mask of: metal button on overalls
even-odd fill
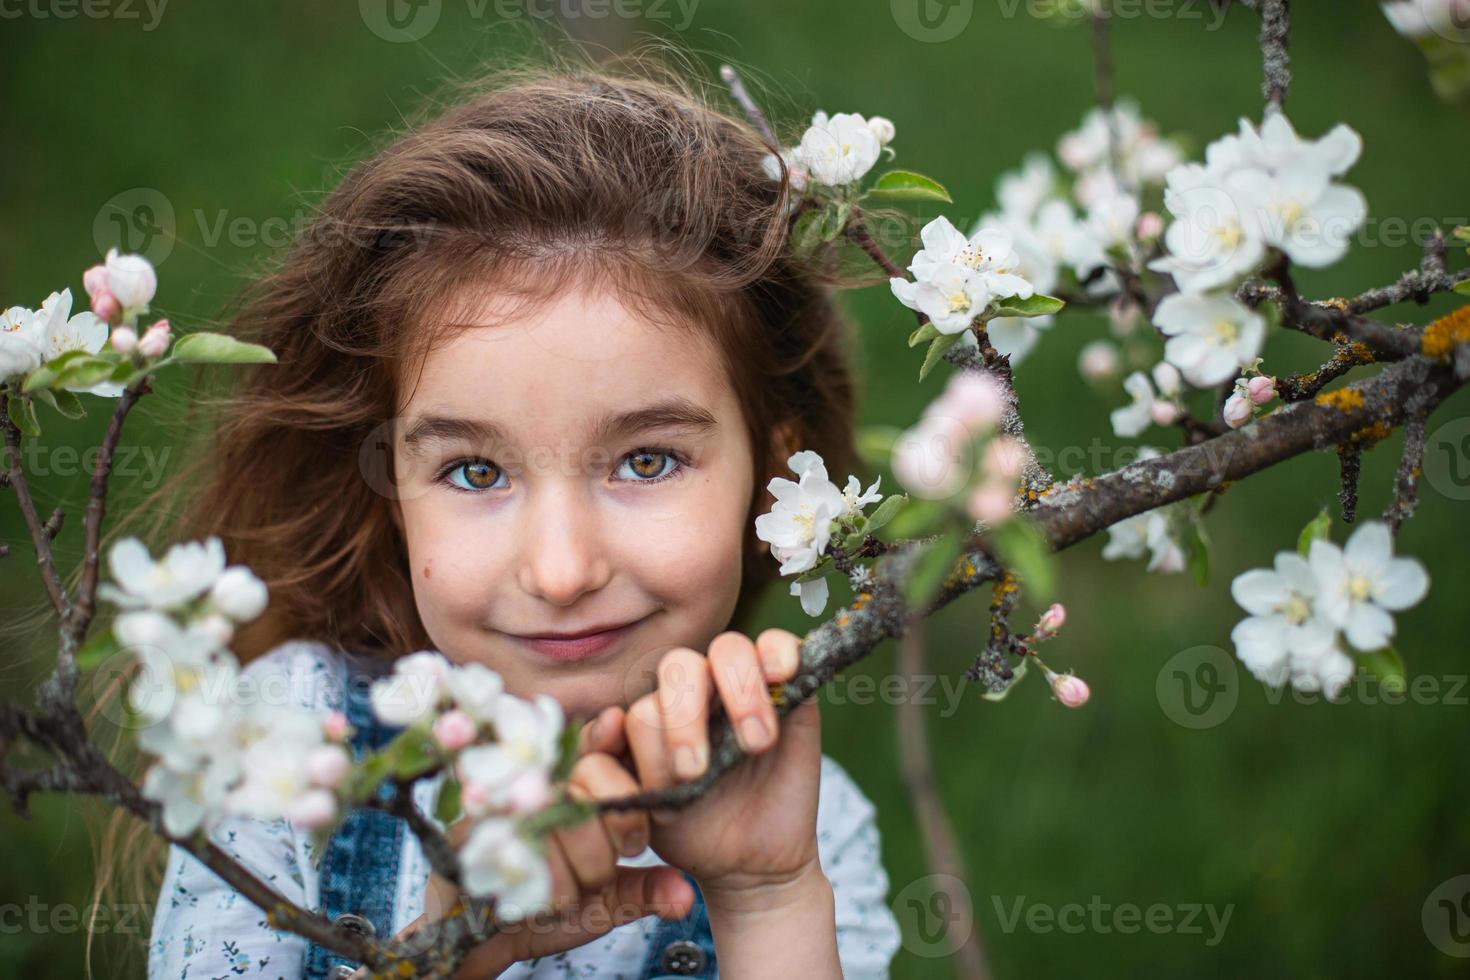
[[[341,913],[332,920],[334,924],[350,931],[366,937],[372,937],[376,935],[376,930],[372,922],[365,917],[354,913]]]
[[[704,970],[706,963],[706,954],[698,944],[687,940],[678,940],[668,944],[661,953],[661,968],[667,973],[677,975],[696,975]]]

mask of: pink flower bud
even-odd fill
[[[1102,382],[1110,380],[1120,374],[1121,362],[1117,346],[1108,340],[1096,340],[1085,345],[1079,354],[1078,366],[1080,374],[1089,382]]]
[[[110,292],[107,285],[108,281],[108,273],[105,265],[99,264],[86,270],[83,275],[83,286],[89,297],[96,298],[100,292]]]
[[[1230,428],[1239,428],[1250,420],[1252,413],[1252,404],[1250,399],[1237,392],[1228,398],[1223,408],[1223,419]]]
[[[896,130],[894,123],[885,117],[875,116],[868,119],[868,126],[881,145],[886,146],[895,138]]]
[[[154,358],[162,356],[168,345],[170,334],[169,322],[165,319],[156,322],[146,330],[140,339],[137,348],[140,354],[149,358]]]
[[[313,750],[306,758],[305,769],[308,779],[319,786],[334,788],[339,785],[351,769],[351,761],[345,749],[335,744],[328,744]]]
[[[1037,633],[1049,636],[1054,635],[1059,632],[1066,620],[1066,612],[1065,607],[1058,603],[1054,603],[1044,612],[1038,621],[1036,628]]]
[[[1258,406],[1264,405],[1277,396],[1275,377],[1265,376],[1258,376],[1250,379],[1247,384],[1249,395],[1252,402]]]
[[[960,422],[949,416],[927,414],[917,425],[903,433],[896,442],[891,459],[894,474],[902,485],[916,496],[927,499],[945,499],[959,491],[968,480],[968,455],[971,435]]]
[[[967,511],[974,519],[994,525],[1007,520],[1011,515],[1011,503],[1015,494],[1014,489],[993,481],[986,481],[974,490],[967,501]]]
[[[91,308],[93,313],[100,319],[109,323],[116,323],[121,316],[122,310],[120,303],[112,293],[104,289],[92,298]]]
[[[1154,239],[1163,233],[1164,223],[1160,215],[1150,211],[1140,215],[1136,228],[1137,237],[1143,241]]]
[[[127,355],[137,348],[139,337],[133,328],[125,326],[118,326],[112,330],[109,336],[110,345],[118,354]]]
[[[1007,398],[999,383],[988,374],[967,370],[963,370],[952,375],[943,393],[926,411],[925,415],[942,415],[956,419],[975,436],[989,430],[1000,421],[1007,408]]]
[[[334,795],[325,789],[316,788],[307,790],[288,807],[286,816],[294,824],[308,830],[320,829],[331,823],[337,816],[337,804]]]
[[[1026,453],[1019,440],[1009,436],[998,436],[990,441],[986,447],[984,458],[984,468],[987,475],[1014,480],[1021,476],[1026,459]]]
[[[349,725],[345,713],[338,711],[332,711],[325,720],[323,726],[323,733],[328,740],[336,742],[341,741],[346,737]]]
[[[472,743],[477,735],[477,726],[473,719],[465,712],[459,709],[452,709],[435,720],[432,727],[434,737],[440,746],[447,751],[454,752]]]
[[[1048,670],[1046,674],[1049,683],[1057,700],[1065,706],[1071,708],[1079,707],[1086,703],[1090,696],[1090,687],[1081,679],[1071,674],[1059,675]]]
[[[483,816],[488,812],[490,805],[490,796],[483,786],[475,783],[463,783],[461,791],[461,804],[465,812],[473,816]]]
[[[514,780],[508,789],[509,806],[513,814],[522,814],[538,810],[544,807],[550,800],[550,784],[547,774],[539,769],[526,769]]]
[[[1163,426],[1172,425],[1179,417],[1179,408],[1175,403],[1164,401],[1155,401],[1150,408],[1150,414],[1153,421],[1157,424]]]
[[[228,618],[216,613],[201,617],[197,622],[198,627],[213,639],[220,647],[228,644],[234,635],[234,625]]]

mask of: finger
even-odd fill
[[[625,752],[627,748],[623,730],[624,722],[624,713],[621,707],[614,705],[606,708],[584,726],[579,737],[579,755],[600,752],[616,757]]]
[[[647,844],[649,830],[646,812],[641,810],[604,811],[599,818],[560,830],[568,846],[568,854],[583,883],[591,886],[594,881],[583,874],[583,861],[594,857],[594,845],[599,842],[608,850],[608,867],[595,882],[600,888],[611,876],[611,866],[617,862],[612,850],[629,857],[640,854]],[[574,766],[568,779],[568,792],[574,799],[585,800],[611,799],[636,794],[640,787],[632,774],[610,756],[599,753],[583,757]]]
[[[664,789],[673,784],[671,763],[663,733],[663,723],[655,692],[640,697],[629,709],[625,726],[626,735],[642,790],[646,792]],[[668,823],[677,813],[665,809],[650,810],[650,819],[659,824]]]
[[[783,683],[794,677],[800,666],[799,649],[801,640],[791,632],[777,628],[768,628],[758,635],[755,641],[765,679],[769,683]]]
[[[675,648],[666,653],[659,663],[657,696],[666,741],[674,775],[681,780],[692,780],[701,776],[708,766],[709,750],[707,724],[710,695],[709,664],[703,656],[689,648]]]
[[[742,634],[732,631],[722,633],[711,643],[708,660],[714,682],[741,747],[748,753],[755,754],[765,750],[775,743],[777,734],[777,719],[754,643]]]
[[[520,924],[514,924],[470,953],[455,975],[455,980],[486,980],[499,976],[507,964],[556,953],[583,945],[619,926],[651,914],[671,922],[686,917],[694,906],[694,892],[680,871],[665,864],[648,867],[620,867],[614,881],[601,893],[590,900],[583,910],[553,918],[546,924],[538,920],[536,932],[528,934]]]

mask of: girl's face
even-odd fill
[[[610,295],[575,288],[522,317],[494,317],[493,300],[485,300],[468,328],[429,354],[394,425],[399,526],[406,539],[416,606],[434,646],[454,662],[480,662],[502,674],[508,691],[523,697],[547,692],[571,714],[591,715],[612,704],[627,704],[654,687],[652,672],[664,652],[679,645],[703,651],[731,619],[741,584],[741,551],[753,481],[753,454],[742,415],[713,342],[698,333],[655,326]],[[530,642],[532,637],[624,626],[628,628],[590,641]]]

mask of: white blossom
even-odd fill
[[[38,327],[35,312],[24,307],[16,306],[4,310],[0,315],[0,381],[16,376],[27,374],[39,367],[43,360],[42,347],[42,333]]]
[[[1231,635],[1241,662],[1261,681],[1276,688],[1290,680],[1300,690],[1324,690],[1333,697],[1344,678],[1340,658],[1345,657],[1336,647],[1336,630],[1317,615],[1314,605],[1318,586],[1307,560],[1292,552],[1281,552],[1276,555],[1273,569],[1252,569],[1237,576],[1231,585],[1233,599],[1251,615],[1237,624]],[[1352,665],[1348,662],[1347,676],[1351,677]]]
[[[445,674],[444,683],[446,691],[457,706],[477,722],[489,722],[494,720],[504,689],[503,679],[500,674],[481,664],[473,663],[452,668]]]
[[[1206,387],[1218,384],[1238,374],[1241,368],[1254,362],[1260,352],[1264,337],[1265,325],[1262,317],[1227,294],[1174,293],[1166,297],[1155,310],[1154,323],[1169,338],[1165,346],[1165,357],[1196,387]]]
[[[248,568],[242,565],[228,566],[216,580],[211,590],[210,599],[216,609],[237,622],[248,622],[258,617],[265,610],[268,600],[268,591],[264,583]]]
[[[829,598],[829,586],[826,578],[817,578],[800,582],[792,582],[790,588],[790,594],[799,598],[803,610],[807,615],[815,617],[820,615],[824,610]]]
[[[496,916],[505,921],[516,921],[551,907],[551,873],[545,858],[518,834],[514,819],[492,817],[477,822],[459,852],[464,890],[472,896],[497,896]]]
[[[113,582],[100,584],[98,596],[127,609],[151,608],[161,610],[176,609],[194,600],[211,589],[224,570],[226,559],[223,544],[219,537],[212,536],[202,542],[186,542],[172,545],[161,560],[155,563],[144,543],[134,537],[120,539],[110,549],[108,559]]]
[[[467,812],[477,816],[511,804],[519,782],[529,775],[543,775],[554,767],[558,760],[558,746],[565,719],[560,703],[546,694],[539,694],[531,701],[504,694],[497,704],[495,722],[496,742],[472,746],[460,752],[457,762],[457,774],[464,788],[464,804]]]
[[[1118,99],[1109,112],[1097,106],[1087,113],[1079,128],[1063,136],[1058,142],[1057,155],[1069,169],[1083,176],[1112,172],[1112,128],[1116,134],[1117,163],[1125,181],[1133,184],[1156,183],[1182,159],[1174,143],[1158,137],[1155,125],[1141,117],[1137,103],[1129,99]],[[1085,207],[1091,200],[1083,200]]]
[[[420,651],[398,659],[390,676],[375,681],[370,690],[370,699],[375,714],[380,721],[393,726],[407,726],[430,718],[439,705],[443,695],[446,676],[451,669],[449,663],[441,654],[431,651]]]
[[[72,315],[73,296],[69,288],[49,294],[34,318],[42,347],[43,361],[50,361],[70,351],[82,351],[97,354],[108,343],[109,331],[106,323],[88,309]],[[87,386],[66,385],[66,390],[91,394],[101,397],[119,397],[125,388],[119,383],[103,381]]]
[[[922,249],[914,256],[908,269],[915,281],[894,277],[889,280],[893,293],[905,306],[925,314],[940,333],[949,334],[962,332],[996,299],[1010,297],[1029,298],[1035,291],[1031,283],[1018,273],[1019,257],[1015,252],[1009,235],[998,229],[982,229],[967,239],[945,216],[939,216],[921,230]]]
[[[156,273],[151,263],[139,254],[120,254],[116,248],[110,248],[104,260],[108,290],[119,302],[125,319],[146,311],[155,294],[157,286]]]
[[[847,502],[842,493],[829,479],[820,455],[811,450],[802,450],[788,458],[788,466],[798,477],[799,483],[777,476],[769,482],[767,488],[776,499],[771,511],[755,518],[755,527],[758,538],[771,544],[773,553],[781,562],[780,575],[798,574],[816,566],[830,541],[832,521],[847,510]]]
[[[1313,540],[1307,558],[1319,589],[1316,608],[1326,621],[1342,629],[1349,643],[1360,651],[1373,651],[1387,646],[1396,629],[1391,613],[1416,605],[1428,591],[1428,575],[1418,560],[1394,557],[1392,537],[1386,524],[1374,521],[1364,523],[1355,530],[1342,548],[1325,540]]]
[[[1400,34],[1410,39],[1425,39],[1432,34],[1447,40],[1461,42],[1470,39],[1470,0],[1396,0],[1380,4],[1386,17]]]
[[[1148,376],[1141,371],[1133,371],[1123,382],[1124,390],[1132,398],[1131,403],[1110,413],[1110,421],[1115,435],[1127,438],[1136,437],[1153,423],[1153,407],[1156,401],[1155,389]]]
[[[878,135],[863,116],[855,113],[839,113],[830,117],[820,110],[813,117],[811,126],[805,132],[798,146],[791,151],[791,160],[804,169],[814,182],[835,187],[854,183],[868,173],[880,157],[882,146]]]

